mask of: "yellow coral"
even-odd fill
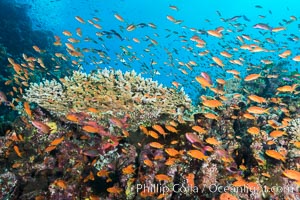
[[[50,134],[56,133],[58,129],[57,126],[58,125],[54,122],[47,122],[46,125],[50,127],[51,131],[50,130]]]

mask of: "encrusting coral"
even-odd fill
[[[188,108],[191,101],[186,94],[182,90],[178,91],[171,88],[166,88],[149,78],[147,79],[143,78],[134,71],[123,73],[119,70],[115,71],[105,69],[94,73],[88,74],[77,71],[74,72],[73,76],[61,79],[61,83],[55,80],[49,81],[47,80],[39,84],[32,83],[24,95],[24,99],[29,102],[37,103],[41,107],[60,117],[69,113],[88,112],[95,120],[103,120],[113,116],[116,117],[123,117],[127,115],[134,121],[148,124],[157,120],[162,115],[176,116],[180,107]]]

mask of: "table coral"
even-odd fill
[[[36,83],[31,83],[24,96],[26,101],[33,102],[58,116],[64,116],[71,112],[88,112],[94,119],[103,120],[113,116],[122,117],[129,114],[129,118],[133,121],[138,121],[142,123],[150,123],[159,119],[160,116],[167,115],[174,117],[180,113],[177,112],[181,106],[186,108],[190,107],[190,100],[183,90],[178,91],[171,88],[166,88],[149,78],[145,79],[139,75],[134,71],[123,73],[120,70],[116,71],[106,69],[90,74],[86,74],[78,71],[74,72],[73,76],[61,79],[61,83],[56,80],[49,81],[47,80],[38,84]]]

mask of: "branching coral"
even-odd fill
[[[92,74],[87,74],[77,71],[70,77],[66,77],[61,80],[62,84],[55,80],[49,81],[45,81],[39,84],[35,83],[31,84],[24,97],[27,101],[36,103],[40,106],[50,111],[58,116],[64,116],[71,112],[89,112],[92,117],[99,120],[106,117],[114,116],[121,117],[128,113],[132,120],[136,122],[149,123],[154,121],[164,114],[176,116],[178,106],[190,107],[190,100],[183,91],[177,91],[171,88],[166,88],[151,79],[147,79],[143,78],[134,71],[123,73],[120,71],[112,71],[105,69]]]

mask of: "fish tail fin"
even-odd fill
[[[293,84],[292,87],[292,91],[295,92],[296,88],[300,85],[298,84]]]
[[[271,113],[269,112],[271,108],[269,108],[266,110],[266,114],[270,115],[269,114]]]

